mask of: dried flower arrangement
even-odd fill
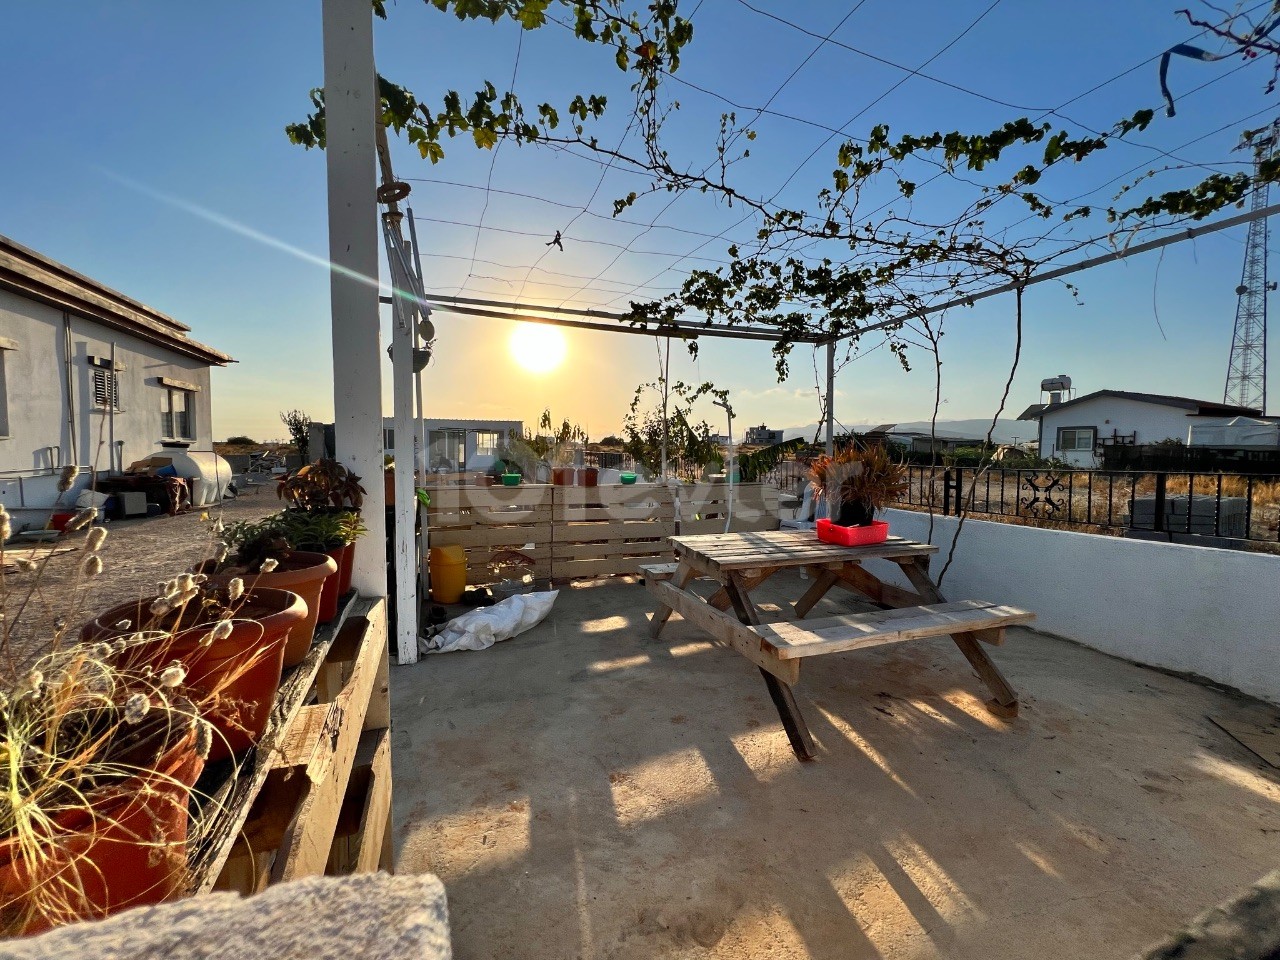
[[[0,757],[7,785],[0,803],[0,935],[17,935],[170,898],[185,890],[189,797],[204,765],[248,746],[261,731],[275,698],[285,634],[306,612],[294,594],[245,586],[241,579],[218,584],[197,573],[182,574],[162,584],[156,595],[85,618],[83,586],[103,573],[107,530],[92,526],[96,509],[80,510],[67,525],[60,540],[77,540],[84,553],[71,588],[52,591],[41,584],[54,550],[37,560],[25,554],[6,563],[5,545],[14,525],[0,505]],[[46,653],[22,666],[14,645],[35,636]]]
[[[825,497],[828,504],[828,516],[833,522],[842,526],[866,526],[871,524],[876,513],[897,500],[907,491],[907,466],[895,460],[883,446],[873,445],[862,449],[851,446],[837,452],[834,456],[821,455],[811,463],[809,475],[817,496]]]

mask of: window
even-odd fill
[[[497,456],[503,434],[495,431],[475,431],[475,451],[478,456]]]
[[[111,407],[116,410],[120,410],[119,383],[115,372],[102,369],[93,369],[93,403],[99,407]]]
[[[163,439],[194,440],[193,410],[192,393],[186,390],[172,387],[162,387],[161,402],[161,426]]]
[[[1096,439],[1096,429],[1091,427],[1085,428],[1059,428],[1057,435],[1057,451],[1062,452],[1094,452]]]

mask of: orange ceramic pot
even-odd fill
[[[20,846],[13,836],[0,841],[0,913],[6,934],[33,934],[64,920],[40,909],[41,903],[62,900],[59,912],[65,911],[65,921],[101,918],[127,908],[158,903],[182,894],[185,877],[189,795],[206,762],[196,751],[197,734],[194,728],[168,750],[151,771],[141,771],[129,780],[89,795],[86,804],[56,816],[48,840],[35,849]]]
[[[127,649],[120,657],[130,667],[150,666],[157,671],[176,660],[186,668],[187,698],[208,707],[206,717],[214,728],[213,745],[208,759],[211,763],[242,751],[258,741],[268,722],[280,681],[286,637],[307,615],[307,608],[299,596],[290,592],[256,587],[246,592],[236,610],[231,633],[221,640],[207,642],[213,623],[194,623],[196,611],[185,614],[169,634]],[[120,605],[100,615],[82,630],[84,640],[110,640],[133,632],[134,627],[118,628],[120,621],[145,625],[151,618],[148,610],[155,597]]]
[[[303,551],[288,551],[287,555],[278,561],[276,569],[269,573],[235,572],[235,567],[212,573],[215,565],[209,560],[192,568],[192,573],[205,573],[213,584],[225,585],[238,576],[248,589],[262,588],[289,591],[300,596],[306,607],[306,617],[291,630],[284,652],[283,666],[287,668],[297,665],[305,658],[312,642],[321,612],[321,598],[324,585],[339,570],[336,561],[328,554]]]

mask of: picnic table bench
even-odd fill
[[[792,693],[804,657],[853,651],[938,636],[950,636],[994,696],[986,707],[1007,720],[1017,716],[1018,702],[1014,691],[981,645],[1003,643],[1006,627],[1033,622],[1034,613],[997,603],[973,600],[947,602],[929,576],[928,564],[937,547],[894,537],[874,546],[846,547],[819,541],[811,531],[780,531],[671,537],[677,562],[640,566],[647,588],[658,601],[649,630],[656,639],[674,611],[753,662],[761,671],[794,751],[802,761],[816,757],[812,737]],[[749,594],[781,569],[804,569],[813,582],[793,605],[796,621],[765,622]],[[854,592],[880,610],[803,620],[813,608],[835,585]],[[861,567],[870,558],[897,563],[915,590],[909,590],[884,581]],[[714,580],[720,587],[708,600],[689,589],[699,578]]]

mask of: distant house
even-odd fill
[[[210,368],[234,362],[229,356],[188,337],[189,327],[0,235],[0,501],[11,510],[48,510],[57,501],[57,478],[65,466],[78,467],[77,485],[86,485],[91,471],[118,472],[135,461],[163,452],[165,444],[212,451]]]
[[[765,424],[747,428],[743,441],[744,445],[754,445],[767,446],[782,443],[784,438],[784,431],[770,429]]]
[[[969,437],[938,435],[934,436],[927,432],[891,430],[880,434],[870,432],[864,435],[866,439],[874,441],[882,438],[906,447],[911,453],[926,454],[932,452],[937,454],[954,453],[958,447],[973,447],[982,445],[982,440]]]
[[[427,464],[429,469],[447,471],[484,470],[491,466],[498,454],[509,446],[511,435],[523,435],[523,422],[518,420],[489,420],[446,418],[429,418],[420,422],[427,432]],[[384,418],[384,450],[389,455],[394,454],[395,442],[394,419]]]
[[[1112,444],[1131,445],[1156,444],[1169,439],[1186,444],[1191,424],[1244,416],[1257,416],[1261,411],[1221,403],[1174,396],[1111,390],[1102,390],[1058,403],[1032,404],[1017,419],[1038,422],[1039,449],[1042,456],[1064,460],[1076,466],[1089,467],[1097,465],[1103,447]]]

